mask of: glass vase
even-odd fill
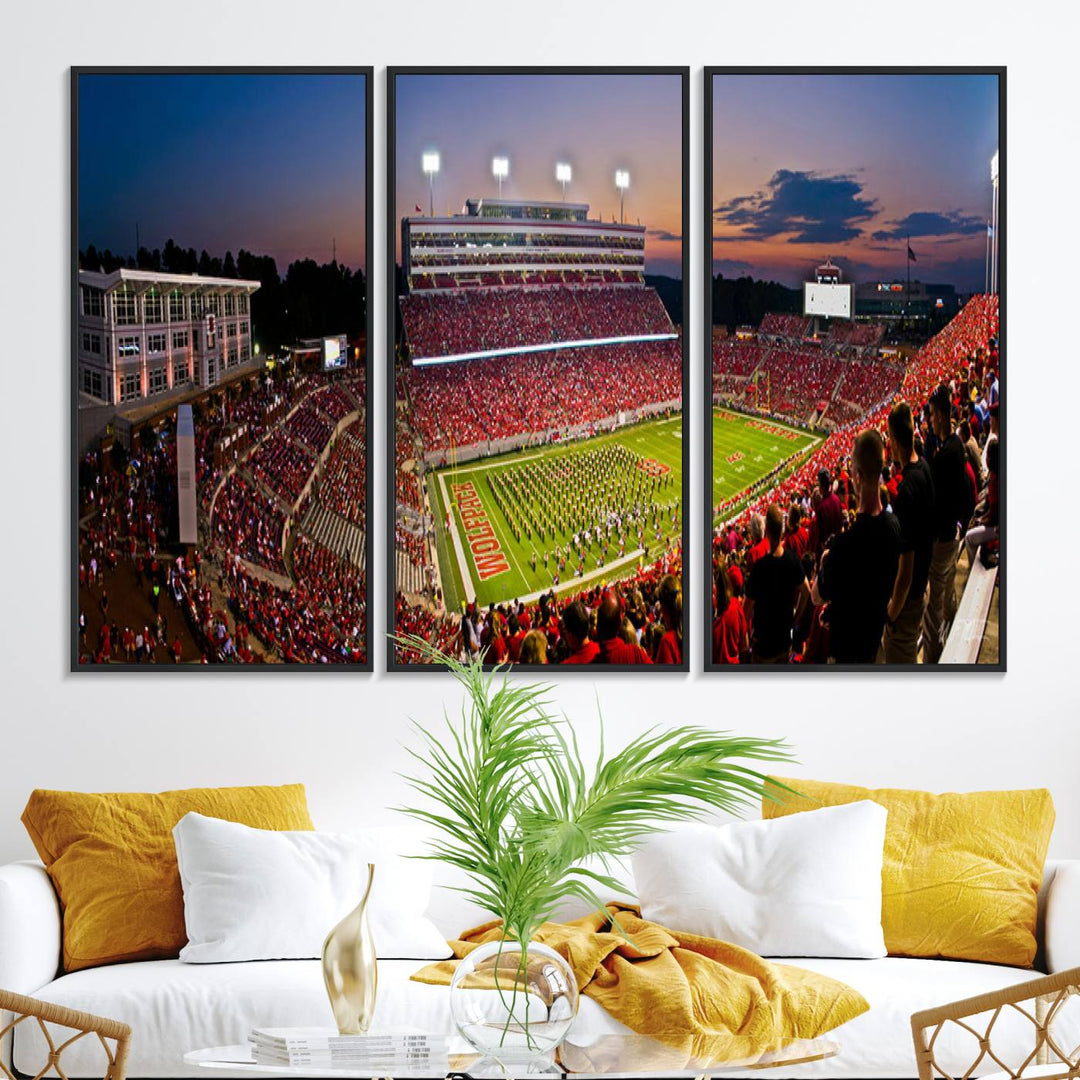
[[[481,944],[458,963],[450,987],[451,1012],[458,1031],[477,1052],[498,1064],[522,1067],[550,1061],[572,1025],[578,1009],[578,990],[574,973],[568,962],[557,951],[537,942],[498,941]]]

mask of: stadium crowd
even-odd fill
[[[672,324],[655,289],[642,285],[614,285],[566,287],[561,286],[519,287],[415,291],[399,300],[407,347],[414,359],[617,336],[672,333]]]
[[[153,440],[137,439],[144,448],[121,468],[108,468],[101,452],[87,455],[80,468],[80,606],[99,591],[98,606],[107,611],[107,579],[124,563],[135,568],[137,588],[144,588],[158,618],[142,629],[103,623],[93,644],[86,633],[87,611],[80,610],[80,656],[84,662],[130,662],[191,659],[178,632],[169,634],[159,607],[161,593],[168,592],[182,612],[187,631],[204,663],[258,663],[269,659],[300,663],[365,662],[366,584],[364,572],[308,536],[297,532],[289,558],[283,549],[288,511],[306,482],[336,423],[364,404],[364,378],[350,374],[344,378],[314,374],[255,380],[203,398],[196,406],[196,449],[204,547],[191,549],[189,556],[159,553],[174,526],[165,516],[176,504],[175,423],[166,423]],[[319,496],[346,520],[365,528],[366,456],[360,424],[345,428],[329,454]],[[221,455],[221,442],[228,441],[231,452]],[[290,578],[290,587],[282,588],[278,578]],[[245,451],[264,439],[248,457]]]
[[[367,454],[362,420],[357,420],[345,428],[338,436],[328,458],[325,469],[318,484],[317,497],[322,504],[346,520],[362,528],[366,526],[366,508],[364,495],[367,481]]]
[[[276,500],[249,482],[238,472],[234,472],[225,481],[214,505],[212,538],[214,543],[226,550],[278,574],[286,574],[281,544],[285,521],[285,516]]]
[[[574,425],[597,422],[620,412],[646,404],[682,399],[682,361],[679,343],[674,340],[642,342],[506,356],[446,365],[411,367],[402,374],[411,404],[412,421],[427,453],[530,433],[561,431]]]
[[[712,346],[712,376],[714,400],[765,409],[778,416],[799,423],[807,423],[817,412],[819,421],[826,414],[837,427],[856,418],[894,392],[902,376],[902,368],[895,363],[875,358],[848,359],[835,349],[820,345],[765,343],[760,339],[739,340],[714,336]],[[822,414],[819,407],[827,403],[828,409]]]
[[[602,583],[561,595],[549,590],[533,601],[492,604],[485,608],[470,603],[463,614],[440,614],[411,603],[399,592],[396,601],[396,632],[421,636],[444,652],[465,660],[482,656],[493,663],[569,665],[679,665],[684,661],[681,542],[675,539],[656,560],[628,578],[610,583]],[[416,663],[421,658],[407,644],[395,643],[398,663]]]
[[[766,336],[800,339],[806,336],[810,327],[810,320],[805,316],[787,313],[770,313],[764,315],[759,328],[759,333]]]
[[[364,639],[366,623],[366,585],[363,573],[334,556],[329,550],[302,535],[297,538],[293,551],[296,586],[285,590],[251,573],[239,559],[228,560],[223,574],[228,596],[228,606],[242,640],[254,634],[270,653],[276,653],[284,663],[362,663],[366,654]]]
[[[857,349],[873,348],[879,344],[884,336],[885,328],[882,323],[839,320],[833,320],[828,330],[827,341],[831,344],[839,346],[848,346]]]
[[[956,574],[959,551],[992,566],[999,535],[998,476],[1000,449],[997,422],[998,396],[997,297],[977,296],[909,362],[897,395],[831,434],[788,478],[764,485],[741,515],[715,525],[713,545],[714,611],[713,662],[718,663],[938,663],[957,607]]]

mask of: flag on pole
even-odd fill
[[[988,220],[987,227],[987,236],[993,238],[993,228],[992,224]]]
[[[917,261],[916,257],[909,243],[907,246],[907,256],[908,260],[913,261]]]
[[[415,204],[415,212],[418,213],[422,213],[422,208],[419,204]]]

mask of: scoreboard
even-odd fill
[[[804,282],[803,313],[808,316],[823,316],[831,318],[852,319],[854,314],[853,287],[849,284],[817,282]]]
[[[323,370],[335,370],[342,369],[347,366],[348,348],[347,338],[344,334],[338,337],[323,338]]]

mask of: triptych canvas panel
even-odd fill
[[[390,69],[386,74],[386,263],[373,256],[373,69],[82,69],[72,71],[72,669],[182,668],[371,671],[376,636],[385,633],[388,670],[430,670],[438,653],[524,668],[689,670],[691,649],[701,648],[706,670],[1003,669],[1003,489],[1004,71],[706,70],[703,343],[691,357],[690,71],[682,68]],[[374,352],[373,273],[386,280],[385,351]],[[385,422],[385,499],[375,504],[373,419]],[[691,421],[701,417],[703,453],[691,460]],[[372,597],[386,603],[384,626],[374,625]],[[386,547],[375,564],[373,537],[381,527]],[[704,525],[691,544],[691,513]]]

